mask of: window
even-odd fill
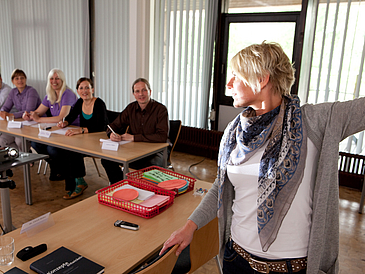
[[[363,26],[365,25],[365,4],[361,1],[351,1],[341,2],[335,2],[319,3],[317,7],[316,26],[314,33],[312,53],[309,82],[307,101],[311,103],[317,103],[331,101],[343,101],[353,99],[361,96],[365,96],[365,90],[364,81],[365,73],[363,68],[364,64],[365,48],[365,30]],[[340,143],[340,150],[358,154],[364,154],[364,131],[348,138]]]
[[[218,1],[203,0],[189,1],[184,1],[170,0],[164,1],[156,0],[154,8],[154,17],[153,34],[151,34],[152,45],[150,77],[153,88],[153,97],[167,106],[169,113],[169,119],[180,119],[184,125],[189,126],[206,128],[208,117],[208,101],[211,83],[214,38]]]

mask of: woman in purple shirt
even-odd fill
[[[4,119],[8,116],[14,116],[14,118],[21,118],[25,112],[33,111],[41,104],[41,100],[37,91],[33,87],[26,85],[27,77],[23,70],[15,69],[12,73],[11,78],[12,82],[16,87],[11,90],[7,99],[2,107],[0,111],[0,117]],[[0,147],[13,147],[23,151],[22,145],[21,138],[6,134],[2,134],[0,137]],[[16,112],[10,113],[10,112],[14,106],[16,108]]]
[[[69,114],[70,110],[77,100],[77,97],[75,93],[67,87],[64,73],[58,69],[53,69],[49,72],[46,90],[47,94],[42,102],[36,110],[29,113],[25,112],[23,116],[24,120],[33,120],[40,123],[56,123],[60,121]],[[54,181],[63,180],[63,176],[61,169],[64,157],[64,150],[51,146],[34,142],[31,142],[31,146],[40,154],[47,154],[50,156],[47,160],[50,165],[51,172],[49,180]],[[78,125],[77,121],[76,125]]]

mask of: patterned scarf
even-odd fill
[[[302,122],[302,116],[298,97],[294,95],[283,98],[282,104],[273,110],[260,116],[255,116],[255,111],[249,107],[243,110],[227,127],[221,141],[218,164],[219,168],[218,173],[219,189],[218,216],[222,216],[223,208],[222,201],[223,185],[226,177],[227,165],[239,165],[246,162],[262,146],[267,142],[269,142],[260,161],[258,184],[257,211],[257,223],[259,236],[263,252],[267,250],[276,238],[282,222],[294,198],[298,188],[302,180],[306,157],[306,137]]]

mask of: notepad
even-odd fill
[[[173,176],[165,173],[161,171],[157,170],[151,170],[143,173],[143,178],[153,181],[157,183],[170,180],[179,179],[179,178]]]
[[[139,204],[146,207],[162,206],[165,202],[169,201],[170,198],[171,197],[162,195],[156,194],[150,198],[146,200]]]
[[[126,184],[114,190],[111,195],[112,197],[114,193],[122,189],[133,189],[137,190],[139,194],[138,199],[139,200],[145,201],[146,200],[156,194],[154,192],[141,189],[128,184]]]

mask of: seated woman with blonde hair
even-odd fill
[[[49,72],[46,90],[46,95],[37,109],[29,112],[25,111],[23,115],[23,119],[28,120],[33,120],[40,123],[56,123],[66,117],[77,100],[77,96],[66,84],[66,79],[64,73],[60,69],[54,68]],[[63,163],[63,158],[64,150],[51,146],[34,142],[31,142],[31,146],[40,154],[46,154],[50,156],[46,161],[50,164],[51,173],[49,179],[49,180],[54,181],[63,180],[63,176],[61,167]],[[47,117],[46,113],[50,113],[51,117]],[[78,122],[74,125],[78,125]]]

